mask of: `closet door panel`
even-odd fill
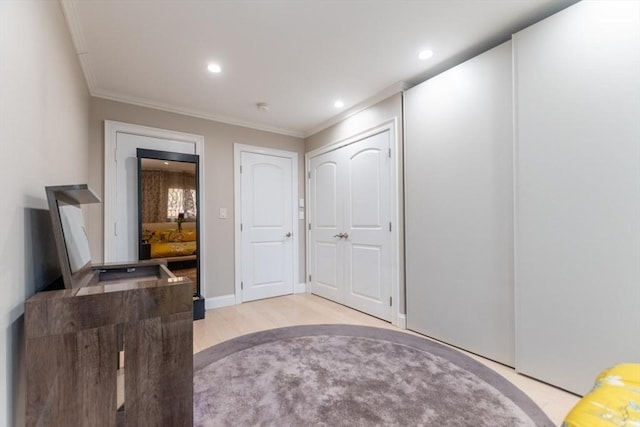
[[[312,209],[310,219],[313,229],[313,237],[310,241],[310,271],[311,279],[310,288],[313,293],[337,302],[343,302],[342,284],[344,280],[342,264],[344,255],[344,251],[340,238],[334,237],[343,231],[343,191],[341,186],[340,157],[334,150],[325,154],[313,158],[310,163],[310,172],[312,176],[310,192],[310,205]]]
[[[408,328],[512,366],[514,362],[513,265],[513,187],[512,66],[511,45],[510,41],[443,73],[407,91],[405,99],[405,183],[407,322]]]
[[[345,185],[348,190],[345,195],[345,227],[348,237],[344,239],[344,246],[347,253],[345,265],[345,304],[385,320],[390,320],[391,273],[390,234],[389,226],[390,216],[390,159],[389,155],[390,139],[390,131],[384,131],[356,142],[344,148],[345,169],[346,173]]]
[[[309,240],[310,256],[311,292],[346,305],[385,320],[391,320],[391,253],[390,210],[391,160],[389,156],[391,132],[386,130],[353,140],[350,144],[310,158],[310,235]]]
[[[516,337],[516,368],[523,373],[580,394],[590,390],[594,376],[613,363],[640,360],[640,206],[640,4],[636,1],[584,1],[514,35],[516,98],[516,202]]]
[[[381,148],[368,148],[354,153],[349,160],[349,195],[348,202],[350,205],[348,211],[350,215],[349,221],[351,228],[368,229],[379,229],[382,227],[381,220],[381,203],[382,205],[380,186],[381,186],[380,165]],[[384,200],[387,205],[389,200]]]
[[[350,282],[350,293],[354,296],[377,303],[381,303],[384,295],[383,288],[385,278],[382,271],[382,249],[378,246],[373,246],[358,244],[353,244],[350,248],[349,260],[348,261],[351,267]]]

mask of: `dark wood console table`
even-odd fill
[[[90,286],[38,293],[26,301],[25,316],[27,394],[26,426],[115,426],[121,424],[129,426],[191,426],[193,421],[193,398],[192,283],[186,278],[174,278],[164,265],[152,263],[93,267],[96,278]],[[124,411],[117,412],[117,373],[121,347],[124,347]]]
[[[176,278],[167,268],[164,260],[152,260],[133,263],[92,265],[81,205],[101,201],[85,184],[45,187],[61,271],[65,289],[38,293],[25,302],[26,376],[26,427],[156,426],[179,427],[193,425],[193,329],[192,282],[187,278]]]

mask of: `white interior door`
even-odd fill
[[[112,224],[105,223],[105,247],[104,262],[132,262],[138,260],[138,188],[137,160],[136,153],[137,148],[141,148],[188,154],[196,154],[195,143],[150,137],[127,133],[118,132],[116,139],[115,162],[114,166],[116,171],[116,221]],[[107,245],[108,239],[111,244]]]
[[[386,131],[362,139],[341,148],[311,158],[310,163],[310,256],[311,292],[386,320],[391,320],[391,270],[390,187],[391,183],[389,150],[390,144],[390,132]]]
[[[391,302],[390,209],[390,179],[389,132],[384,132],[370,137],[345,147],[344,157],[346,178],[344,200],[344,230],[348,236],[343,239],[346,258],[344,265],[345,286],[344,295],[344,304],[389,321],[391,317]]]
[[[310,186],[310,204],[311,242],[309,246],[310,272],[311,280],[310,285],[312,293],[339,302],[343,301],[343,293],[342,286],[344,282],[343,273],[344,246],[338,234],[343,233],[343,187],[340,183],[344,180],[344,176],[339,174],[343,171],[340,159],[341,155],[338,149],[312,158],[310,162],[311,181]]]
[[[241,156],[240,192],[241,226],[241,263],[242,301],[248,301],[293,293],[294,287],[293,248],[294,230],[294,222],[292,206],[292,171],[293,163],[291,158],[242,151]]]

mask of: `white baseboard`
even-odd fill
[[[402,329],[406,329],[406,314],[404,314],[398,313],[397,319],[397,323],[398,324],[394,325]]]
[[[297,284],[294,289],[294,294],[302,293],[306,293],[307,292],[306,287],[306,283],[302,282],[302,283]]]
[[[206,298],[205,301],[205,308],[206,310],[224,307],[234,305],[236,304],[235,294],[225,295],[216,297]]]

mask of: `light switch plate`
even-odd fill
[[[299,210],[299,218],[300,220],[304,220],[305,216],[304,210]]]
[[[227,209],[225,208],[220,208],[219,211],[219,219],[226,219],[227,217]]]
[[[300,208],[304,208],[305,206],[305,202],[304,198],[300,198],[299,201],[299,206]]]

